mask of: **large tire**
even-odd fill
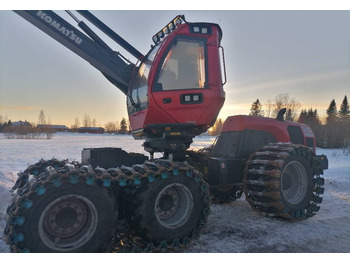
[[[116,197],[110,186],[105,186],[102,181],[97,179],[94,174],[89,174],[89,178],[83,173],[76,170],[72,170],[68,172],[50,174],[45,172],[37,176],[35,180],[29,181],[21,194],[16,197],[8,212],[9,214],[8,224],[6,229],[7,241],[10,245],[13,252],[38,252],[43,253],[56,252],[99,252],[108,242],[114,227],[115,222],[117,218],[117,210]]]
[[[224,186],[210,187],[210,192],[212,196],[212,200],[213,202],[222,203],[229,203],[234,201],[241,197],[241,196],[243,192],[243,188],[240,186],[228,185],[230,186]]]
[[[279,143],[277,144],[270,144],[252,154],[246,164],[243,182],[245,186],[244,192],[247,200],[253,208],[264,215],[271,216],[281,217],[293,220],[305,219],[314,216],[320,208],[318,204],[322,202],[324,179],[319,176],[324,173],[319,164],[315,159],[315,154],[308,148],[304,146],[287,143]]]
[[[209,213],[209,203],[210,199],[208,186],[203,179],[201,174],[189,166],[166,161],[156,161],[155,165],[150,165],[148,173],[153,179],[143,179],[141,184],[136,186],[127,188],[128,209],[126,211],[131,226],[135,232],[148,242],[154,246],[167,245],[171,248],[181,245],[186,246],[194,239],[198,237],[201,231],[204,227]]]

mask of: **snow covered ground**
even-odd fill
[[[342,149],[318,149],[318,154],[326,154],[329,160],[329,169],[325,171],[325,192],[321,209],[316,216],[302,222],[289,222],[277,219],[271,219],[261,216],[252,210],[244,197],[230,204],[224,205],[212,205],[207,227],[201,236],[186,252],[196,253],[211,252],[230,253],[237,252],[280,253],[325,252],[350,253],[350,156],[344,155]],[[144,153],[142,146],[143,141],[136,141],[131,136],[121,135],[110,135],[72,134],[58,133],[50,140],[42,139],[36,140],[8,139],[0,135],[0,236],[2,235],[5,224],[5,211],[11,199],[10,189],[13,185],[17,177],[17,173],[24,170],[29,164],[33,164],[42,158],[46,159],[54,157],[60,159],[81,160],[81,148],[94,147],[120,147],[127,151]],[[214,141],[214,137],[197,137],[193,144],[193,148],[198,148],[210,145]],[[4,241],[0,240],[0,253],[9,252],[9,248]]]

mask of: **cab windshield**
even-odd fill
[[[205,49],[205,41],[198,39],[178,38],[171,46],[169,51],[163,59],[162,65],[158,76],[158,80],[153,89],[153,91],[165,91],[169,90],[192,89],[204,88],[206,80]]]

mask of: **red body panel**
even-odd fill
[[[219,28],[215,25],[210,24],[211,28],[211,34],[204,35],[194,34],[190,32],[190,24],[180,24],[177,29],[171,34],[165,37],[152,63],[148,77],[148,107],[142,111],[136,112],[129,114],[130,124],[133,131],[142,130],[153,124],[185,124],[190,123],[194,124],[205,131],[215,122],[216,118],[224,103],[225,97],[225,93],[223,90],[221,75],[219,51],[220,41]],[[169,50],[169,47],[178,36],[199,39],[203,39],[206,43],[205,49],[206,51],[206,63],[207,67],[206,74],[206,84],[204,88],[158,91],[152,91],[160,67]],[[180,97],[187,94],[200,94],[204,97],[202,103],[192,104],[182,104]],[[171,103],[164,103],[164,99],[170,99]]]
[[[277,142],[290,142],[290,136],[288,130],[288,126],[299,126],[303,134],[304,140],[304,145],[306,145],[306,138],[313,138],[315,146],[315,137],[310,127],[304,124],[288,121],[280,121],[275,119],[262,117],[258,117],[239,115],[237,116],[231,116],[226,119],[223,125],[221,132],[227,132],[249,130],[255,130],[266,131],[272,134],[276,138]],[[313,148],[315,153],[315,147],[314,148]]]

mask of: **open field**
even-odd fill
[[[253,211],[243,197],[235,202],[225,205],[212,205],[207,226],[200,238],[192,244],[190,248],[180,252],[201,253],[206,252],[211,253],[256,252],[261,253],[330,252],[350,253],[350,156],[344,155],[342,149],[318,149],[318,154],[326,154],[329,160],[329,170],[325,170],[325,192],[321,209],[316,216],[304,221],[296,222],[287,222],[282,220],[263,217]],[[5,210],[11,199],[10,189],[13,185],[17,177],[17,172],[23,171],[28,165],[37,162],[40,158],[48,159],[54,157],[59,159],[80,160],[81,156],[81,149],[85,147],[120,147],[127,151],[143,153],[142,140],[136,141],[131,136],[121,135],[101,135],[58,133],[50,140],[42,139],[38,140],[10,139],[0,136],[0,236],[5,226]],[[193,144],[193,148],[198,148],[209,145],[214,141],[214,137],[197,137]],[[0,253],[10,252],[8,246],[0,239]]]

